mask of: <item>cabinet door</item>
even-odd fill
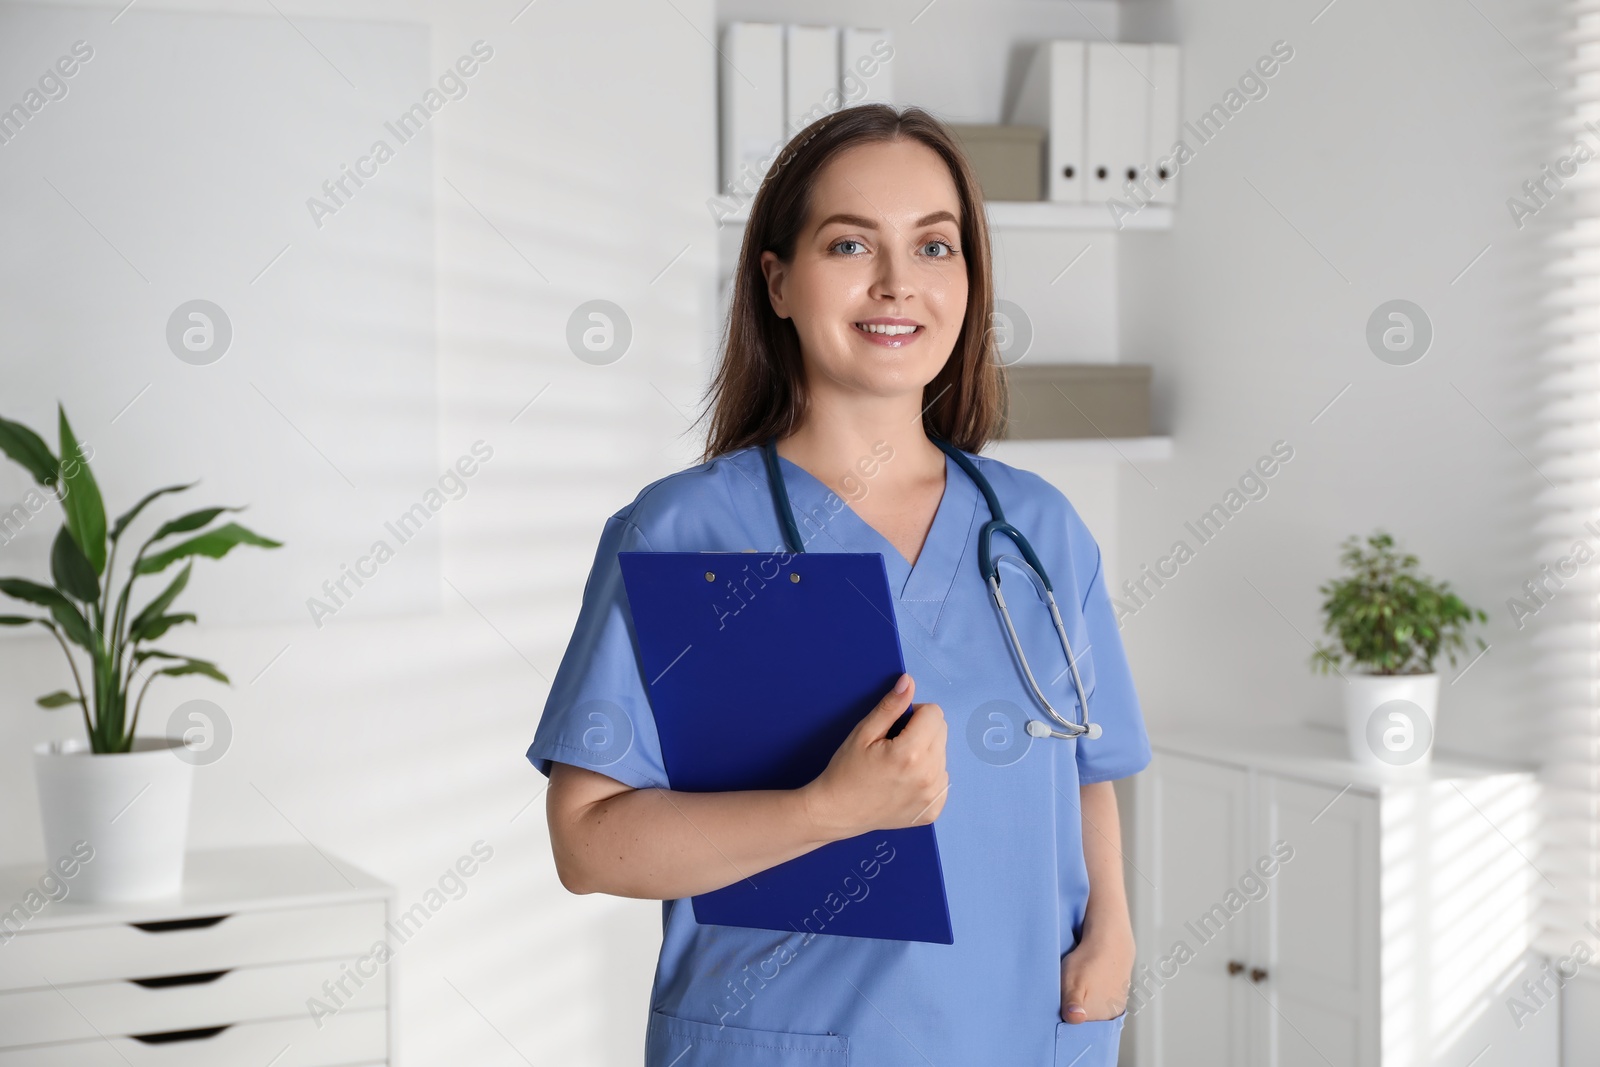
[[[1137,1012],[1136,1039],[1141,1067],[1250,1067],[1248,1031],[1251,994],[1242,975],[1230,973],[1229,963],[1242,964],[1250,958],[1250,917],[1229,910],[1226,900],[1256,857],[1248,852],[1251,807],[1247,771],[1160,752],[1141,779],[1144,871],[1136,890],[1147,902],[1129,1012]]]
[[[1293,849],[1269,881],[1265,899],[1264,946],[1247,977],[1255,995],[1259,1062],[1277,1067],[1354,1067],[1379,1063],[1377,799],[1369,795],[1262,773],[1258,780],[1257,851],[1277,855]]]

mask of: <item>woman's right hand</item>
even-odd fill
[[[875,830],[931,824],[943,809],[949,783],[946,765],[947,724],[939,705],[931,703],[915,705],[907,724],[893,739],[886,734],[911,703],[915,680],[903,673],[891,691],[861,720],[835,752],[824,772],[801,790],[813,824],[828,841],[844,839]]]

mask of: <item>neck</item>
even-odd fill
[[[893,490],[943,478],[946,461],[943,451],[929,439],[921,424],[920,409],[898,405],[878,418],[846,417],[814,408],[795,432],[777,441],[777,454],[802,467],[829,486],[851,485],[867,481]]]

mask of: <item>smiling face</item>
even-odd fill
[[[936,376],[948,360],[965,319],[968,295],[967,261],[961,249],[960,200],[948,167],[938,154],[918,140],[862,144],[842,152],[819,172],[811,194],[810,213],[798,236],[792,263],[785,264],[771,251],[762,252],[761,262],[774,312],[794,322],[800,342],[808,388],[813,399],[825,401],[831,396],[902,398],[920,407],[922,388]]]

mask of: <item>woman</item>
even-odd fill
[[[996,434],[1004,379],[987,331],[992,285],[984,205],[969,166],[943,126],[922,110],[864,104],[820,119],[794,138],[764,181],[752,207],[732,299],[725,357],[712,384],[706,462],[653,483],[606,523],[576,626],[527,757],[551,779],[547,807],[557,872],[568,890],[663,900],[664,931],[647,1032],[646,1067],[746,1065],[1114,1065],[1134,958],[1112,781],[1143,769],[1151,754],[1093,538],[1065,496],[1038,476],[975,454]],[[802,789],[700,793],[671,791],[636,653],[616,553],[626,550],[783,550],[786,542],[765,464],[770,440],[807,550],[882,553],[909,672],[862,721],[815,780]],[[857,833],[935,823],[955,943],[944,944],[696,924],[688,899]],[[1048,719],[1028,687],[978,565],[977,535],[990,514],[977,485],[929,436],[958,447],[991,482],[1009,522],[1031,539],[1052,583],[1100,738],[1030,737],[1027,719]],[[1024,653],[1053,707],[1081,722],[1068,664],[1046,607],[1015,564],[1017,549],[997,535],[1003,583]],[[909,707],[905,728],[886,736]]]

